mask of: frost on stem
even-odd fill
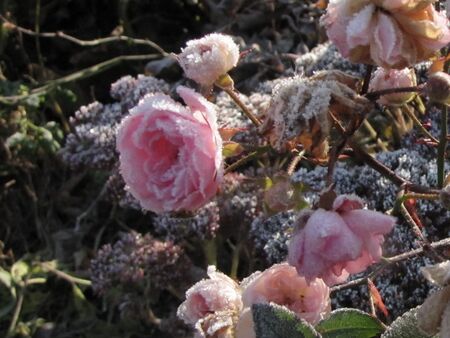
[[[308,151],[319,157],[323,157],[327,154],[328,144],[327,137],[329,136],[332,124],[329,114],[333,113],[341,120],[346,121],[350,120],[356,115],[371,109],[371,105],[368,100],[358,95],[355,91],[358,79],[337,71],[326,71],[315,74],[312,78],[296,77],[290,78],[281,82],[274,88],[271,103],[266,115],[267,115],[261,130],[268,134],[271,144],[276,148],[280,150],[284,149],[288,142],[299,143]]]

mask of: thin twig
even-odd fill
[[[43,86],[33,89],[27,94],[11,96],[0,96],[0,103],[11,105],[13,105],[25,100],[31,96],[47,94],[50,91],[58,86],[66,84],[98,74],[105,71],[118,64],[125,61],[133,61],[154,59],[161,56],[158,54],[146,54],[144,55],[128,55],[115,57],[111,59],[68,75],[55,80],[50,81]]]
[[[416,116],[413,111],[410,110],[408,106],[405,106],[405,110],[407,114],[414,122],[424,135],[437,144],[440,142],[425,128],[421,122]]]
[[[244,157],[235,162],[230,165],[225,169],[224,174],[228,174],[249,161],[254,159],[263,154],[269,151],[272,148],[269,146],[264,146],[250,153]]]
[[[442,105],[441,108],[440,136],[438,148],[437,168],[437,172],[438,188],[442,188],[444,183],[445,175],[445,160],[448,141],[447,142],[448,126],[448,107]]]
[[[89,280],[84,279],[72,276],[68,274],[53,267],[50,263],[44,262],[42,263],[38,263],[43,269],[50,272],[54,274],[58,277],[67,281],[70,283],[77,284],[85,286],[91,286],[91,281]]]
[[[382,90],[370,92],[366,94],[365,95],[366,98],[372,101],[375,101],[384,95],[400,93],[417,92],[421,91],[421,86],[411,86],[413,87],[408,87],[390,88]]]
[[[0,15],[0,19],[11,28],[16,30],[24,34],[36,37],[47,38],[60,38],[71,42],[83,47],[91,47],[114,42],[122,41],[133,44],[140,45],[146,45],[151,47],[159,52],[163,56],[167,56],[171,53],[166,52],[163,48],[151,40],[134,38],[125,35],[113,36],[102,38],[95,39],[91,40],[82,40],[72,36],[64,33],[60,31],[56,32],[39,32],[28,29],[18,26],[7,19],[4,16]]]
[[[244,113],[252,122],[256,127],[259,127],[262,123],[250,110],[242,101],[237,94],[234,89],[227,87],[221,87],[233,100],[241,109]]]
[[[377,268],[366,276],[341,284],[335,286],[331,288],[331,292],[334,292],[360,285],[366,283],[368,278],[372,279],[382,272],[383,269],[391,265],[425,253],[429,248],[427,247],[424,247],[416,249],[389,258],[385,258],[382,260]],[[430,244],[430,248],[436,249],[450,247],[450,237]]]

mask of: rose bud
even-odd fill
[[[394,88],[411,87],[416,86],[416,77],[414,71],[407,68],[401,70],[378,68],[374,73],[369,85],[369,92]],[[415,92],[405,92],[403,93],[398,93],[383,95],[379,98],[377,102],[383,105],[390,106],[401,106],[412,100],[416,94]]]
[[[205,279],[198,282],[189,289],[186,293],[186,300],[178,307],[177,316],[189,325],[195,326],[201,337],[222,337],[223,333],[232,330],[235,320],[242,309],[241,293],[238,285],[230,278],[224,274],[216,271],[215,266],[208,266],[208,273],[209,279]]]
[[[183,48],[181,53],[177,57],[179,64],[183,69],[187,77],[202,85],[206,86],[211,85],[222,76],[237,65],[239,58],[239,47],[230,36],[217,33],[213,33],[205,36],[200,39],[187,41],[186,48]]]
[[[431,74],[423,89],[424,92],[432,102],[444,104],[446,105],[450,105],[450,75],[446,73],[442,72],[438,72]]]

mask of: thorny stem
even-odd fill
[[[375,101],[384,95],[399,93],[418,92],[422,89],[421,86],[411,86],[413,87],[408,87],[390,88],[382,90],[370,92],[370,93],[365,94],[366,98],[372,101]]]
[[[397,199],[400,201],[399,206],[400,212],[405,219],[407,223],[411,226],[414,233],[420,240],[423,244],[429,244],[428,240],[426,239],[421,230],[418,224],[417,224],[404,204],[407,200],[403,198],[405,191],[404,187],[399,191]]]
[[[443,188],[444,181],[445,175],[445,162],[446,152],[448,141],[447,142],[448,126],[448,107],[446,106],[441,109],[440,135],[438,149],[437,168],[437,172],[438,188]]]
[[[290,176],[294,173],[295,169],[299,163],[302,159],[305,153],[305,150],[301,150],[303,151],[297,153],[296,155],[291,161],[288,167],[287,171],[287,175]]]
[[[393,171],[389,168],[377,160],[369,154],[354,141],[350,139],[348,142],[349,144],[355,152],[358,157],[371,167],[381,174],[389,179],[394,183],[399,186],[408,182],[406,180],[399,176]]]
[[[390,180],[395,184],[399,186],[405,185],[409,190],[415,193],[434,194],[439,193],[439,191],[431,188],[413,183],[399,176],[392,170],[379,161],[368,153],[353,140],[349,138],[348,142],[349,146],[353,149],[357,157],[363,161],[372,168],[378,172],[382,175]]]
[[[261,126],[261,122],[250,110],[242,101],[239,97],[237,93],[233,88],[227,87],[219,87],[223,90],[230,96],[233,100],[242,110],[247,117],[251,120],[253,124],[257,127]]]
[[[368,278],[372,279],[381,273],[384,268],[391,265],[408,259],[423,254],[431,248],[436,249],[450,247],[450,237],[436,242],[430,243],[429,248],[428,246],[419,248],[388,258],[383,259],[379,264],[377,268],[366,276],[361,278],[356,279],[342,284],[337,285],[331,288],[331,292],[334,292],[360,285],[366,283]]]

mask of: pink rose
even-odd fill
[[[183,69],[187,77],[203,85],[212,85],[220,76],[225,74],[237,65],[240,55],[239,48],[230,36],[217,33],[213,33],[205,36],[200,39],[188,41],[186,46],[178,56],[178,62]]]
[[[297,229],[290,241],[289,245],[288,262],[295,267],[300,275],[304,276],[310,282],[317,277],[321,278],[330,286],[345,281],[350,273],[358,273],[363,271],[370,265],[379,261],[382,253],[381,245],[384,240],[384,235],[391,231],[395,223],[395,218],[378,212],[362,209],[363,203],[361,199],[352,195],[341,195],[336,198],[333,204],[332,210],[317,209],[311,213],[304,226]]]
[[[222,141],[218,131],[214,106],[194,91],[185,87],[178,87],[177,91],[188,106],[184,106],[163,94],[148,95],[135,107],[130,111],[130,115],[124,119],[118,131],[117,148],[120,155],[120,170],[130,192],[140,203],[143,208],[156,212],[187,210],[194,210],[208,202],[215,194],[222,178]]]
[[[369,91],[378,91],[392,88],[409,87],[416,86],[416,79],[414,71],[407,68],[401,70],[378,68],[374,73],[369,85]],[[400,106],[412,100],[417,95],[413,92],[401,93],[382,95],[378,101],[381,104],[391,106]]]
[[[435,10],[433,4],[434,0],[423,1],[416,0],[331,0],[322,21],[326,28],[329,39],[335,44],[342,55],[357,63],[371,63],[387,68],[395,68],[400,69],[427,59],[433,55],[436,51],[450,43],[450,32],[446,15]]]
[[[215,266],[208,266],[208,273],[209,279],[205,279],[198,282],[189,289],[186,293],[186,299],[179,307],[177,313],[178,317],[183,320],[186,324],[195,325],[199,335],[202,337],[210,337],[231,330],[234,326],[234,322],[242,308],[242,303],[240,290],[238,285],[230,278],[222,273],[216,271]]]
[[[298,317],[303,319],[314,325],[328,314],[331,309],[329,293],[329,287],[320,279],[314,279],[308,284],[304,277],[299,276],[295,268],[287,263],[276,264],[262,272],[256,272],[244,280],[240,285],[243,289],[242,298],[244,307],[249,307],[253,304],[260,303],[267,303],[272,302],[286,307],[298,315]]]

